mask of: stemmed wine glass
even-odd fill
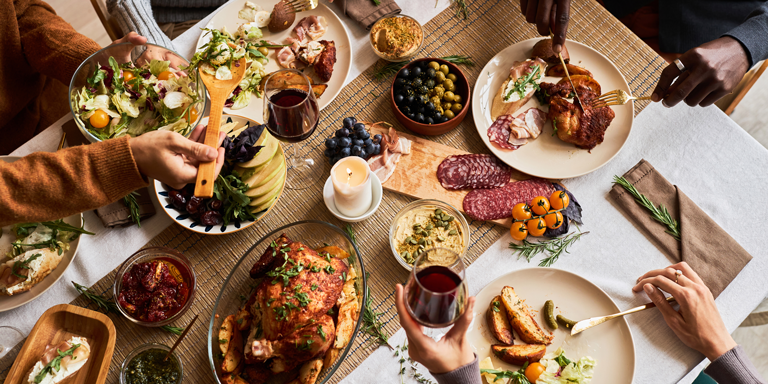
[[[289,189],[303,189],[307,188],[319,180],[322,175],[322,169],[310,158],[304,158],[299,155],[298,143],[309,138],[316,129],[319,119],[319,108],[309,78],[301,72],[294,69],[283,69],[268,77],[264,85],[264,96],[263,110],[264,120],[268,130],[272,135],[284,142],[291,143],[292,150],[289,150],[288,161],[288,171],[286,185]],[[286,78],[299,79],[301,84],[286,86]]]
[[[411,274],[405,288],[405,293],[408,311],[417,322],[427,327],[434,328],[446,327],[454,323],[465,312],[467,300],[467,287],[465,279],[465,266],[462,259],[457,253],[445,248],[433,248],[424,252],[415,260]]]
[[[2,357],[14,348],[18,343],[24,339],[24,334],[18,329],[14,327],[10,326],[0,326],[0,357]]]

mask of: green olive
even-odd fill
[[[451,86],[447,86],[445,87],[446,91],[448,91],[455,92],[456,88],[454,84],[449,85]]]
[[[262,65],[267,65],[268,63],[268,59],[264,58],[257,58],[256,61],[260,63]]]
[[[433,70],[437,71],[441,68],[440,67],[439,63],[432,61],[433,62],[429,62],[428,65],[429,67],[435,69]]]
[[[447,78],[443,81],[442,80],[442,85],[447,89],[454,85],[453,81]]]
[[[443,99],[448,102],[452,102],[454,99],[454,93],[451,91],[446,91],[443,96]]]
[[[457,103],[461,103],[462,101],[462,99],[460,95],[456,94],[454,94],[454,102]]]
[[[450,110],[452,107],[452,103],[448,102],[444,102],[442,105],[442,108],[446,111]]]
[[[439,71],[436,73],[435,80],[438,83],[442,83],[446,78],[444,73]]]
[[[456,81],[456,75],[451,73],[447,74],[446,73],[446,78],[450,79],[452,81]]]
[[[455,117],[455,115],[453,111],[451,110],[445,110],[443,114],[443,116],[448,117],[446,118],[451,119]]]
[[[258,51],[265,56],[267,56],[269,52],[269,49],[266,47],[260,47],[259,46]]]
[[[440,65],[439,69],[444,75],[449,76],[449,67],[445,64],[441,65]]]
[[[462,109],[463,107],[464,106],[458,103],[454,103],[452,106],[451,110],[455,113],[459,113]]]

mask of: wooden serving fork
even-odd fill
[[[572,327],[571,335],[575,335],[584,331],[585,330],[593,327],[613,319],[626,315],[639,312],[651,308],[656,307],[655,303],[649,303],[644,305],[637,307],[615,314],[601,317],[597,317],[584,320],[578,322]],[[670,303],[675,301],[674,297],[670,296],[665,299]]]
[[[592,107],[597,108],[610,106],[623,105],[627,104],[631,100],[651,100],[651,96],[635,97],[630,95],[623,90],[619,89],[605,93],[598,98],[593,100],[591,104]]]
[[[227,80],[222,80],[216,79],[214,75],[209,74],[202,71],[198,71],[200,77],[206,87],[210,97],[211,106],[208,123],[204,140],[204,144],[216,148],[218,143],[221,119],[225,102],[229,96],[243,79],[246,71],[246,65],[245,58],[242,58],[233,63],[231,70],[232,78]],[[209,198],[213,197],[215,165],[215,161],[199,164],[198,172],[195,187],[194,195],[198,197]]]

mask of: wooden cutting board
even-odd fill
[[[463,212],[463,199],[470,190],[448,190],[443,188],[436,176],[436,172],[439,165],[446,157],[453,155],[464,155],[469,153],[458,149],[414,136],[398,131],[397,135],[412,141],[411,153],[401,157],[392,176],[382,185],[384,189],[420,199],[435,199],[443,201]],[[516,181],[528,179],[531,177],[513,169],[511,180]],[[370,127],[371,135],[379,134],[387,135],[387,128]],[[511,218],[491,221],[497,224],[507,227],[511,227]]]

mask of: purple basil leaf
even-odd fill
[[[566,234],[569,230],[569,223],[571,220],[578,224],[583,224],[582,217],[582,209],[572,192],[565,189],[559,184],[553,183],[554,188],[559,191],[565,191],[568,195],[571,203],[561,212],[564,217],[564,224],[560,227],[556,229],[548,229],[545,231],[544,236],[552,238]]]
[[[232,141],[228,136],[221,145],[225,148],[226,158],[238,162],[245,162],[250,160],[258,153],[262,146],[258,146],[254,147],[254,145],[263,132],[265,125],[255,125],[249,127],[244,130]]]

